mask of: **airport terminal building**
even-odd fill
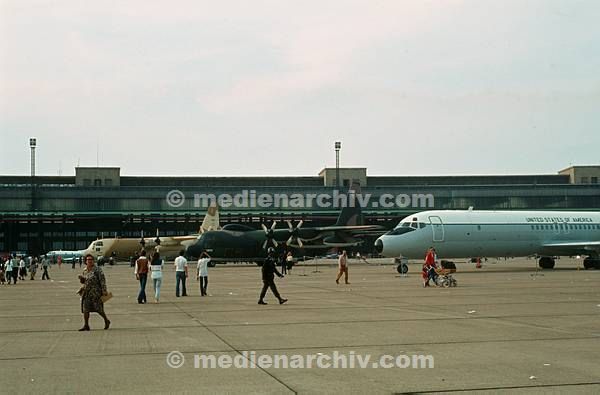
[[[392,228],[403,216],[428,209],[466,209],[470,207],[483,210],[600,210],[600,166],[573,166],[554,174],[545,175],[409,176],[368,176],[366,168],[325,168],[316,176],[296,177],[168,177],[123,176],[117,167],[77,167],[75,176],[0,176],[0,252],[24,252],[35,254],[58,249],[70,250],[86,248],[92,240],[102,237],[139,237],[142,230],[145,235],[154,235],[158,228],[160,236],[195,234],[206,212],[208,199],[212,196],[219,198],[221,223],[242,223],[259,228],[261,223],[269,224],[274,220],[302,220],[313,225],[332,225],[340,210],[335,204],[351,185],[360,185],[361,196],[370,198],[362,208],[366,224],[379,224]],[[329,196],[319,202],[306,196]],[[277,199],[261,199],[262,195],[281,197]],[[335,193],[338,177],[340,194]],[[304,200],[298,205],[301,196]]]

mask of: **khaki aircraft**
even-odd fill
[[[89,253],[98,258],[107,258],[112,257],[118,260],[127,260],[138,252],[143,248],[149,255],[156,251],[160,252],[162,258],[167,259],[171,259],[179,255],[180,251],[185,249],[196,241],[199,236],[207,231],[219,229],[219,215],[217,206],[209,207],[199,230],[198,234],[187,235],[183,236],[167,236],[159,237],[158,228],[156,237],[144,237],[142,232],[141,239],[133,238],[105,238],[99,239],[91,243],[87,249],[83,251],[84,255]]]

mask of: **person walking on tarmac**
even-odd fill
[[[342,275],[344,275],[345,284],[350,284],[348,280],[348,269],[347,254],[346,250],[343,250],[341,255],[339,256],[338,261],[338,265],[339,269],[338,274],[336,278],[336,284],[339,284],[339,281]]]
[[[429,280],[433,279],[435,284],[436,271],[435,273],[436,263],[435,264],[436,259],[436,254],[434,248],[430,247],[427,252],[424,263],[422,269],[423,287],[430,287]]]
[[[283,278],[283,275],[277,270],[276,266],[276,262],[275,251],[273,247],[269,247],[268,251],[268,255],[263,264],[262,269],[262,273],[263,287],[261,291],[258,303],[260,305],[266,305],[267,303],[263,301],[266,294],[268,288],[270,288],[275,297],[279,300],[279,304],[285,304],[288,300],[281,297],[274,282],[274,276],[276,273],[278,277]]]
[[[42,280],[50,280],[49,274],[48,273],[49,263],[48,259],[46,255],[44,255],[41,261],[41,263],[43,271]]]

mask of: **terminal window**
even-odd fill
[[[588,177],[580,177],[582,178],[580,180],[582,184],[588,184]]]
[[[598,184],[598,177],[591,177],[591,183],[594,184]]]

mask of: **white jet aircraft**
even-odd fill
[[[375,243],[375,251],[387,257],[403,257],[411,259],[419,259],[424,257],[428,248],[433,246],[440,257],[447,258],[482,257],[512,257],[536,255],[540,256],[539,267],[551,269],[555,266],[554,256],[586,255],[583,268],[600,268],[600,212],[566,211],[482,211],[470,210],[437,210],[420,212],[406,217],[392,230],[378,238]]]

